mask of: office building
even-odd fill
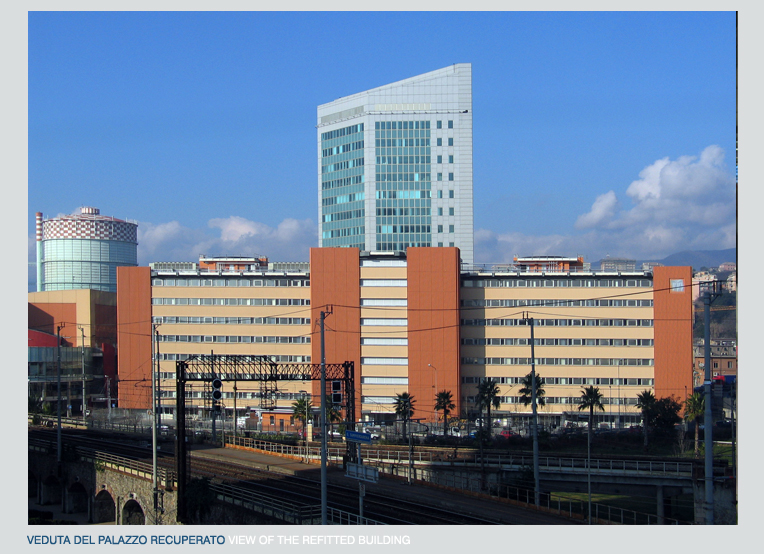
[[[321,337],[317,323],[321,311],[330,312],[326,320],[325,347],[327,363],[354,362],[356,417],[365,421],[393,421],[395,396],[407,391],[417,399],[414,417],[435,423],[439,415],[434,408],[436,391],[450,390],[456,405],[453,415],[476,416],[475,395],[480,379],[492,378],[500,388],[501,406],[491,413],[506,425],[524,428],[532,410],[521,401],[521,379],[531,372],[530,317],[534,324],[536,372],[543,378],[547,404],[540,410],[541,422],[551,429],[579,419],[578,402],[583,386],[599,386],[606,409],[598,420],[621,426],[638,423],[637,395],[645,390],[683,400],[685,390],[692,388],[692,334],[691,267],[655,267],[652,272],[634,271],[617,274],[587,270],[581,258],[521,258],[500,270],[460,269],[458,248],[408,248],[406,253],[368,253],[355,248],[311,248],[310,271],[224,271],[164,272],[141,268],[120,268],[118,292],[119,375],[137,385],[120,389],[120,406],[146,409],[150,395],[151,320],[158,326],[158,351],[165,394],[164,413],[173,413],[175,363],[197,354],[266,356],[275,362],[319,362]],[[318,383],[283,382],[265,398],[258,384],[224,383],[225,409],[231,411],[236,398],[237,410],[290,414],[293,402],[308,390],[319,403]],[[206,408],[203,389],[191,390],[192,413],[204,415]]]
[[[121,266],[137,266],[137,223],[100,215],[99,208],[82,207],[79,214],[65,215],[46,219],[41,212],[36,212],[37,278],[37,291],[83,289],[116,292],[116,267]]]
[[[404,251],[410,247],[459,247],[464,265],[473,264],[473,181],[471,64],[455,64],[448,67],[338,99],[317,108],[319,227],[319,247],[355,247],[362,251]]]

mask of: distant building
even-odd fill
[[[729,292],[736,292],[736,273],[732,273],[727,279],[726,282],[725,287],[728,293]]]
[[[725,262],[719,265],[719,272],[736,271],[736,263],[732,262]]]
[[[522,272],[578,272],[582,271],[584,266],[583,257],[544,256],[531,256],[527,257],[515,257],[514,261],[518,270]]]
[[[120,266],[137,266],[137,223],[100,215],[99,208],[81,207],[80,213],[45,219],[40,211],[36,213],[37,267],[37,291],[87,289],[116,292],[116,268]]]
[[[615,258],[608,256],[600,261],[600,271],[628,271],[632,272],[636,270],[636,260],[621,258]]]
[[[196,271],[198,267],[198,264],[194,262],[153,262],[149,263],[149,267],[153,270],[158,271]]]
[[[697,300],[700,294],[702,286],[707,283],[711,283],[715,281],[716,277],[715,275],[705,271],[701,271],[693,275],[692,282],[692,291],[693,301]]]
[[[642,265],[642,270],[645,271],[652,271],[654,267],[662,267],[665,265],[659,262],[643,262]]]
[[[61,367],[62,397],[67,415],[82,416],[82,400],[84,387],[86,409],[95,408],[107,408],[109,399],[115,404],[118,394],[116,368],[116,294],[103,291],[80,289],[28,293],[28,395],[44,403],[54,404],[58,401],[57,382],[57,366],[60,353]],[[59,336],[61,349],[57,348]]]
[[[711,377],[737,376],[737,348],[736,341],[732,339],[712,339],[710,349],[711,373]],[[702,385],[705,372],[705,360],[704,339],[699,339],[694,342],[693,348],[694,366],[694,386],[698,386]]]

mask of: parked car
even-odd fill
[[[512,431],[508,429],[504,429],[498,436],[508,439],[512,437],[516,437],[520,435],[518,435]]]

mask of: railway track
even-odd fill
[[[191,465],[191,474],[234,485],[244,490],[266,495],[304,507],[313,506],[320,503],[320,482],[310,479],[294,476],[277,474],[232,463],[194,458]],[[364,500],[364,516],[391,525],[425,524],[442,525],[474,525],[499,524],[499,521],[424,504],[391,497],[367,490]],[[359,493],[357,487],[331,484],[327,485],[328,506],[346,512],[357,513],[359,509]]]
[[[390,525],[473,525],[550,523],[549,516],[514,507],[486,502],[482,505],[473,499],[456,494],[449,495],[447,502],[433,491],[422,488],[416,501],[405,499],[404,495],[384,494],[372,484],[367,484],[363,505],[363,516]],[[320,482],[315,479],[274,473],[234,461],[212,460],[191,454],[189,470],[192,477],[205,477],[214,483],[222,483],[248,493],[291,504],[298,508],[313,508],[320,504]],[[132,460],[150,463],[152,456],[150,445],[145,439],[116,438],[81,430],[74,431],[66,430],[64,447],[69,445],[106,452]],[[359,490],[356,482],[348,481],[349,485],[327,484],[328,506],[344,512],[359,514]],[[29,429],[29,439],[56,444],[55,430],[43,429]],[[174,471],[175,460],[169,444],[165,444],[166,451],[158,453],[158,467]],[[400,482],[401,487],[408,486]]]

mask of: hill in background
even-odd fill
[[[685,251],[670,255],[663,259],[659,260],[648,260],[638,261],[636,265],[637,269],[641,268],[643,262],[650,261],[656,261],[661,263],[666,266],[690,266],[697,272],[701,267],[714,268],[725,262],[737,262],[737,248],[721,250]]]

